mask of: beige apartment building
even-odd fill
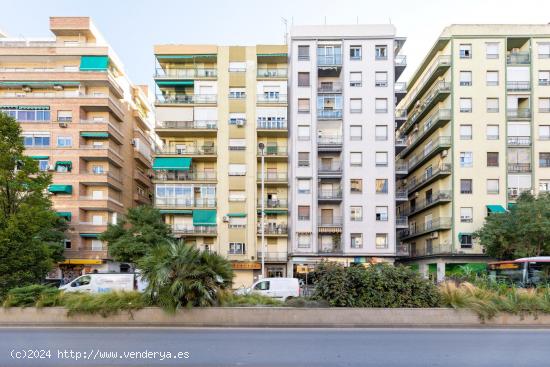
[[[157,45],[154,49],[157,65],[155,80],[158,89],[156,99],[156,132],[163,143],[156,152],[154,163],[155,206],[161,211],[177,237],[204,250],[213,251],[228,258],[235,269],[234,287],[249,285],[261,275],[262,243],[261,210],[263,201],[265,215],[264,236],[265,249],[264,253],[265,269],[264,276],[287,276],[288,204],[287,51],[286,45],[228,46],[201,45]],[[264,155],[264,196],[261,195],[261,159]],[[264,150],[258,149],[261,142]]]
[[[127,264],[119,264],[109,260],[106,246],[97,236],[106,229],[108,223],[115,223],[132,206],[151,203],[152,185],[150,178],[152,141],[150,135],[153,125],[149,118],[152,108],[147,97],[147,87],[132,85],[116,55],[87,17],[51,17],[50,29],[55,37],[44,39],[11,38],[0,35],[0,111],[14,117],[22,125],[26,154],[36,159],[41,170],[52,172],[53,183],[49,188],[55,209],[69,224],[65,246],[65,260],[50,276],[54,278],[71,277],[95,270],[125,270]]]
[[[477,264],[488,260],[479,244],[471,234],[483,225],[486,216],[506,210],[524,190],[536,193],[550,190],[550,25],[451,25],[444,30],[410,80],[406,97],[399,103],[397,115],[402,117],[398,123],[396,149],[398,153],[396,166],[398,214],[408,215],[409,229],[398,230],[398,256],[402,262],[418,266],[422,272],[440,280],[453,271],[460,264]]]

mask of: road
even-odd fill
[[[469,366],[548,366],[550,362],[550,330],[485,329],[239,329],[200,328],[0,328],[0,366],[192,366],[294,366],[385,366],[445,366]],[[43,350],[41,359],[25,359],[21,357],[30,350]],[[133,351],[141,354],[127,354]]]

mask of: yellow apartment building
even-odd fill
[[[506,210],[524,190],[536,193],[550,190],[550,25],[452,25],[445,28],[409,82],[406,96],[398,105],[397,115],[400,119],[397,125],[396,146],[397,214],[408,216],[408,229],[398,230],[398,255],[401,262],[418,266],[423,274],[430,274],[439,281],[461,264],[478,264],[487,260],[479,243],[472,237],[472,233],[483,225],[486,216]]]

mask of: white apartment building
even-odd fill
[[[406,58],[398,54],[406,39],[396,37],[394,25],[350,25],[342,26],[297,26],[292,28],[289,39],[289,112],[290,126],[289,139],[291,226],[289,246],[291,270],[304,269],[300,265],[313,266],[324,259],[345,264],[382,261],[393,262],[395,255],[395,230],[396,226],[395,203],[395,106],[406,90],[405,85],[396,82],[406,66]],[[406,226],[401,218],[398,224]]]

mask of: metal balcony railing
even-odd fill
[[[288,173],[286,172],[265,172],[264,174],[264,178],[266,182],[288,182]],[[262,180],[261,179],[261,173],[258,173],[257,178],[258,181]]]
[[[450,229],[451,225],[451,218],[447,217],[439,217],[423,223],[417,223],[414,225],[410,225],[408,230],[402,232],[403,236],[402,238],[410,238],[422,235],[428,233],[440,230]]]
[[[325,254],[339,254],[343,253],[342,245],[341,242],[333,242],[332,244],[328,245],[319,244],[318,253]]]
[[[187,146],[184,148],[166,147],[168,148],[157,149],[156,152],[158,154],[185,155],[216,155],[216,146],[206,145],[201,146]]]
[[[332,82],[328,83],[324,82],[322,82],[318,85],[317,89],[318,93],[341,93],[343,88],[343,84],[340,82]]]
[[[197,226],[185,224],[172,224],[171,227],[173,232],[179,234],[208,235],[206,234],[213,235],[217,234],[217,226]]]
[[[287,122],[286,120],[273,121],[269,120],[259,119],[257,121],[257,129],[272,130],[284,130],[288,129]]]
[[[342,145],[343,141],[343,137],[338,135],[331,136],[327,135],[322,135],[324,136],[318,136],[317,140],[317,144],[320,146],[338,146]]]
[[[408,227],[408,217],[404,216],[400,216],[396,217],[396,227]]]
[[[422,246],[419,242],[413,246],[407,243],[402,243],[397,246],[397,256],[406,257],[419,257],[437,255],[444,255],[451,254],[455,253],[451,244],[433,243],[427,243]]]
[[[422,141],[438,126],[439,122],[444,121],[449,121],[451,118],[451,109],[439,109],[429,116],[424,123],[418,130],[417,134],[412,136],[406,147],[403,151],[401,156],[403,156],[409,152],[414,149],[417,144]]]
[[[155,205],[159,207],[171,207],[175,208],[180,207],[186,207],[193,208],[191,207],[206,208],[216,208],[216,199],[212,198],[200,198],[196,199],[192,198],[163,198],[155,197]]]
[[[405,67],[407,64],[407,59],[406,55],[397,55],[396,57],[395,55],[394,62],[395,66],[401,67]]]
[[[286,68],[258,68],[257,71],[257,77],[262,78],[284,78],[288,76],[288,69]]]
[[[157,68],[155,74],[155,79],[188,79],[204,77],[217,77],[217,69],[213,68],[179,68],[169,69]]]
[[[342,118],[342,109],[318,109],[317,112],[317,118],[321,120],[340,119]]]
[[[511,173],[527,173],[532,171],[531,164],[532,163],[508,163],[508,172]]]
[[[529,108],[517,108],[515,109],[508,109],[507,111],[507,115],[508,119],[527,119],[531,118],[531,109]]]
[[[264,148],[263,153],[258,147],[257,151],[257,155],[260,156],[263,154],[266,157],[279,156],[283,157],[288,155],[288,150],[287,146],[279,145],[273,146],[275,145],[268,145]]]
[[[215,171],[163,171],[157,170],[159,171],[155,171],[155,180],[164,181],[216,181],[217,176]]]
[[[342,54],[340,53],[335,53],[332,55],[317,55],[317,65],[320,66],[341,66],[342,64]]]
[[[217,104],[217,95],[215,94],[161,94],[156,94],[156,103],[161,104]]]
[[[438,175],[445,174],[451,174],[451,163],[442,163],[438,168],[428,171],[424,173],[419,176],[414,177],[408,180],[407,188],[408,192],[413,192],[420,187],[431,180],[436,178]]]
[[[441,93],[450,93],[451,89],[451,83],[447,82],[443,80],[440,80],[433,85],[426,93],[424,98],[419,101],[412,112],[409,115],[408,120],[404,128],[405,131],[417,121],[427,111],[431,109],[433,104]]]
[[[515,92],[528,91],[531,89],[531,85],[530,81],[508,81],[507,84],[507,90]]]
[[[319,216],[317,221],[317,225],[320,227],[341,227],[343,224],[343,217],[340,216],[326,217]]]
[[[394,85],[394,89],[395,93],[406,93],[407,91],[407,83],[405,82],[396,82]]]
[[[407,200],[408,198],[408,191],[405,189],[398,189],[395,194],[396,198],[396,199],[401,200]]]
[[[409,171],[411,171],[420,164],[426,159],[433,155],[436,151],[447,148],[450,148],[451,144],[451,136],[440,136],[435,140],[434,140],[430,146],[425,148],[423,151],[415,155],[408,159],[408,163]]]
[[[413,101],[420,97],[419,92],[428,86],[428,82],[435,76],[437,69],[445,67],[450,67],[451,63],[451,55],[439,55],[425,73],[423,78],[418,82],[416,87],[408,92],[406,104],[409,105]]]
[[[162,121],[157,124],[157,128],[172,129],[196,129],[213,130],[217,129],[218,125],[217,120],[196,120],[192,121]]]
[[[269,94],[258,94],[257,97],[257,102],[259,103],[272,104],[270,103],[276,104],[283,103],[287,103],[287,95],[285,94],[277,94],[273,95]]]
[[[323,200],[337,200],[342,199],[343,195],[342,194],[342,190],[339,188],[335,189],[329,190],[319,190],[318,193],[318,199]]]
[[[431,206],[441,202],[449,202],[452,198],[452,192],[449,190],[443,190],[434,193],[429,197],[419,200],[415,200],[415,205],[410,207],[406,214],[411,215],[420,212],[425,209],[431,207]]]
[[[530,53],[528,52],[509,52],[507,56],[507,64],[528,64],[531,62],[530,57]]]
[[[342,171],[342,165],[340,161],[336,161],[338,162],[333,162],[330,164],[324,164],[320,162],[319,163],[318,168],[318,172],[320,175],[325,174],[330,174],[341,173]]]
[[[264,202],[264,207],[267,208],[288,208],[288,199],[286,198],[279,198],[275,199],[265,199]],[[257,203],[257,207],[260,208],[262,203],[262,200],[258,200]]]
[[[288,256],[287,252],[277,252],[267,251],[263,253],[264,259],[265,261],[269,261],[273,262],[274,261],[285,262],[288,260]],[[257,255],[257,259],[260,260],[262,259],[262,252],[258,250]]]
[[[264,234],[267,235],[287,235],[288,233],[288,225],[286,224],[279,224],[271,222],[272,223],[266,223],[264,226]],[[257,228],[257,234],[261,234],[261,228],[262,228],[260,223],[258,223]]]
[[[531,137],[529,136],[508,136],[507,139],[508,145],[513,146],[530,146],[531,144]]]

